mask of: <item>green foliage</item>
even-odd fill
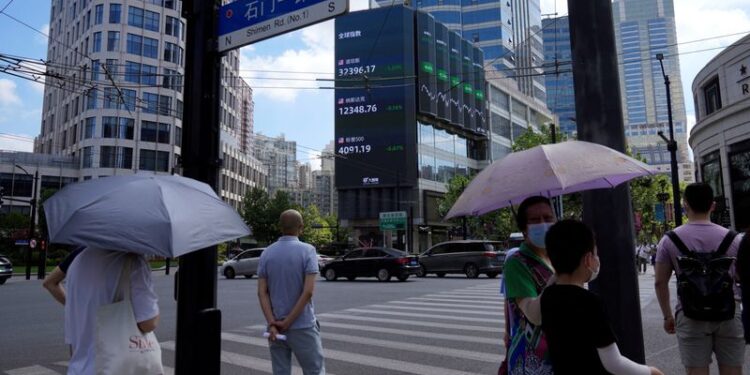
[[[305,242],[309,243],[318,248],[330,243],[333,239],[333,232],[325,218],[321,216],[316,205],[310,205],[306,207],[299,207],[295,208],[300,211],[303,217],[304,227],[301,239]]]
[[[252,230],[254,238],[260,243],[268,243],[273,240],[274,235],[277,231],[275,225],[279,217],[272,218],[269,216],[270,200],[267,192],[260,188],[254,187],[247,192],[243,200],[241,215],[247,224]]]

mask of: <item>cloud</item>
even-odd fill
[[[17,87],[16,83],[10,80],[6,79],[0,79],[0,107],[7,107],[16,106],[21,104],[21,99],[17,93]]]
[[[48,43],[48,37],[46,37],[50,34],[50,26],[47,22],[47,24],[42,25],[38,30],[45,34],[46,36],[36,33],[34,38],[37,43],[42,44],[46,46]]]
[[[33,152],[33,139],[29,135],[21,134],[7,134],[3,133],[5,134],[0,134],[0,150],[5,151]]]

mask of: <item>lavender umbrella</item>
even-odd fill
[[[603,145],[580,141],[570,141],[562,143],[538,146],[519,152],[512,153],[504,158],[493,163],[477,175],[467,187],[447,214],[446,219],[460,216],[479,215],[498,209],[522,202],[527,197],[537,195],[549,197],[586,190],[614,187],[629,180],[641,176],[658,174],[656,170],[644,163]]]

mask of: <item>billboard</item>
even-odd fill
[[[450,91],[451,86],[450,79],[450,54],[448,37],[449,33],[449,29],[442,23],[436,23],[435,28],[435,64],[437,95],[436,99],[437,107],[437,117],[442,120],[449,122],[451,118]]]
[[[463,79],[462,68],[462,37],[457,33],[452,31],[448,34],[450,58],[449,70],[450,80],[450,87],[448,100],[450,104],[451,113],[450,122],[459,126],[464,126],[463,110],[464,104],[462,90]]]
[[[414,12],[404,7],[392,7],[351,13],[335,20],[335,71],[336,75],[335,114],[336,185],[338,189],[368,187],[404,186],[416,184],[417,175],[416,102],[415,75]]]
[[[437,88],[436,53],[435,32],[436,24],[433,16],[424,12],[416,12],[417,63],[418,93],[419,112],[426,115],[432,116],[436,116],[438,103],[437,97],[439,93]]]

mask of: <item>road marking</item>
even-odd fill
[[[379,357],[360,354],[324,348],[324,355],[326,359],[336,360],[346,362],[388,370],[421,375],[425,374],[436,375],[475,375],[477,374],[462,371],[427,365],[418,364],[410,362],[393,359],[386,359]],[[222,339],[256,346],[267,347],[269,343],[264,339],[247,337],[235,334],[223,333]]]
[[[416,337],[445,340],[477,343],[486,344],[495,344],[499,345],[501,342],[501,337],[494,338],[480,337],[469,335],[462,335],[437,333],[399,329],[366,326],[328,322],[321,328],[330,327],[347,329],[370,332],[394,334],[410,337]],[[326,333],[322,332],[324,338],[326,337]]]
[[[322,318],[324,329],[329,319],[364,321],[378,323],[386,323],[402,325],[406,325],[411,327],[415,326],[448,329],[467,330],[472,331],[501,333],[505,331],[503,329],[492,327],[479,326],[460,324],[452,324],[440,322],[435,323],[431,322],[397,319],[393,319],[340,314],[328,313],[318,315],[318,318]],[[497,322],[504,325],[504,319]],[[261,326],[262,328],[266,326]]]
[[[499,302],[504,300],[504,298],[498,295],[496,296],[490,296],[482,295],[478,296],[470,295],[456,294],[443,293],[439,294],[431,294],[421,296],[423,297],[446,298],[465,299],[476,300],[476,299]]]
[[[461,310],[438,308],[416,307],[405,306],[401,306],[385,304],[378,304],[374,305],[369,305],[368,307],[378,308],[395,309],[399,309],[417,311],[438,312],[442,313],[461,314],[482,315],[497,316],[498,314],[502,314],[502,311],[498,312],[477,311],[465,310]]]
[[[272,373],[272,362],[269,360],[221,350],[221,361],[224,363],[265,373]],[[173,351],[175,350],[175,341],[160,342],[162,349]],[[303,375],[302,369],[293,363],[292,372],[293,375]],[[328,375],[333,375],[329,372],[327,372]],[[262,340],[267,342],[267,340],[263,339]]]
[[[482,300],[465,300],[455,299],[435,298],[417,297],[413,297],[406,300],[420,300],[427,301],[448,302],[452,302],[461,304],[466,303],[480,303],[484,305],[496,305],[503,306],[505,302],[490,302]]]
[[[502,313],[502,305],[496,306],[478,305],[474,305],[462,304],[458,305],[454,303],[440,303],[428,302],[408,301],[392,301],[388,304],[402,304],[423,306],[446,307],[457,307],[477,309],[496,310]]]
[[[497,323],[502,319],[496,318],[492,319],[488,318],[475,318],[469,317],[447,316],[431,314],[415,313],[401,312],[377,310],[373,309],[348,309],[344,311],[368,314],[385,315],[389,315],[411,317],[429,318],[434,319],[453,320],[471,322]]]
[[[5,371],[5,374],[10,375],[60,375],[60,373],[39,365],[32,366],[14,369]]]

